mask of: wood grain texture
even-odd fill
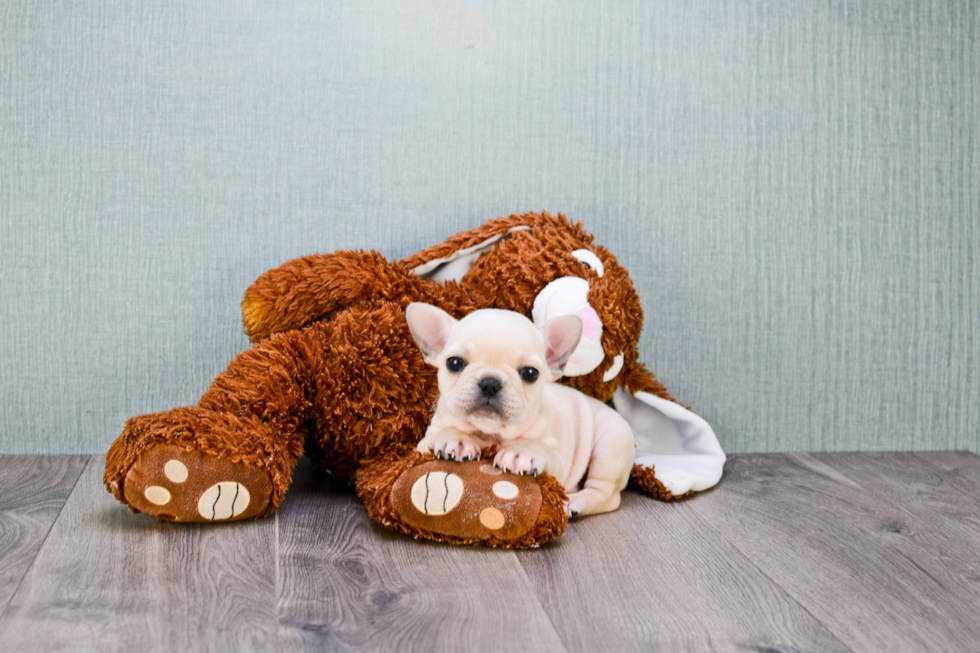
[[[944,474],[944,482],[954,488],[960,489],[973,498],[980,498],[980,456],[973,453],[962,451],[954,452],[932,452],[921,454],[916,454],[913,458],[941,470]]]
[[[102,486],[103,458],[91,458],[25,579],[0,620],[0,649],[14,651],[82,650],[89,651],[218,651],[271,650],[275,648],[275,525],[274,519],[223,525],[177,525],[129,513],[107,493]]]
[[[624,495],[620,511],[573,522],[565,535],[541,551],[517,552],[540,600],[569,651],[841,651],[850,650],[702,519],[686,502],[666,504],[632,493]]]
[[[732,456],[720,487],[689,500],[667,505],[628,493],[619,511],[574,522],[564,536],[539,550],[516,553],[418,542],[374,526],[354,494],[300,462],[294,485],[275,518],[221,525],[174,525],[129,513],[101,487],[102,458],[0,457],[0,587],[13,594],[0,620],[0,651],[196,650],[545,651],[973,651],[980,633],[980,458],[969,453],[946,453]]]
[[[244,290],[258,274],[293,257],[361,247],[398,259],[501,214],[545,209],[581,220],[630,272],[646,312],[640,355],[676,397],[714,424],[727,452],[980,449],[980,345],[980,15],[975,0],[755,2],[724,0],[309,2],[256,2],[235,13],[222,0],[93,0],[56,3],[3,0],[0,10],[0,450],[7,453],[104,453],[126,417],[193,403],[239,350],[246,348],[239,306]]]
[[[856,458],[846,472],[805,454],[774,456],[737,456],[730,458],[721,487],[692,501],[690,506],[711,523],[718,531],[814,616],[826,624],[842,641],[857,650],[920,651],[972,650],[980,637],[980,584],[964,575],[964,562],[977,554],[964,530],[938,515],[927,519],[903,504],[915,491],[904,491],[902,498],[888,497],[887,488],[874,489],[875,477],[882,478],[880,466]],[[927,495],[935,498],[946,491],[939,475],[933,475]],[[952,533],[956,537],[945,547],[944,538]]]
[[[889,453],[843,453],[809,454],[815,459],[843,473],[853,480],[862,484],[870,493],[903,509],[932,526],[924,535],[935,534],[943,544],[956,549],[958,543],[962,552],[975,552],[980,556],[980,457],[968,452],[893,452]],[[980,562],[975,554],[971,558],[974,563]]]
[[[31,565],[73,488],[87,461],[85,456],[0,456],[0,614],[1,616]]]
[[[279,642],[282,651],[562,651],[562,644],[513,552],[437,544],[387,532],[371,522],[351,489],[337,486],[324,475],[314,474],[304,461],[297,470],[295,483],[279,512]]]
[[[872,495],[906,512],[912,519],[895,521],[890,527],[893,532],[908,538],[924,551],[928,551],[932,560],[942,567],[944,573],[935,577],[941,588],[949,584],[959,588],[962,593],[974,593],[972,604],[980,615],[980,484],[972,485],[980,479],[980,457],[960,451],[953,460],[958,469],[966,473],[957,474],[943,468],[944,456],[926,453],[817,454],[813,457],[860,483]]]

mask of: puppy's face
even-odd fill
[[[544,384],[561,378],[562,369],[581,338],[582,321],[574,315],[557,318],[540,330],[528,319],[516,312],[493,309],[478,310],[458,321],[437,307],[414,302],[407,307],[406,315],[411,332],[426,362],[437,367],[440,393],[439,410],[448,411],[456,420],[468,422],[483,432],[506,434],[506,427],[519,424],[529,417],[541,399]]]

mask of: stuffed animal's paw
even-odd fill
[[[452,462],[414,451],[408,452],[396,448],[390,456],[368,464],[357,473],[357,489],[372,518],[386,526],[420,537],[449,542],[518,548],[534,547],[562,533],[568,524],[563,503],[566,499],[563,487],[546,473],[538,478],[504,473],[487,459],[465,462]]]
[[[161,445],[145,450],[125,476],[123,492],[126,501],[134,509],[164,520],[183,522],[233,521],[253,517],[266,510],[271,499],[272,485],[266,473],[256,467],[208,455],[195,450],[187,451],[174,445]]]

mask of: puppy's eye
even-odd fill
[[[539,373],[537,369],[532,367],[527,367],[521,368],[520,373],[521,378],[526,382],[531,383],[535,382],[539,378]]]
[[[463,370],[466,366],[466,361],[459,357],[451,357],[447,359],[446,364],[447,369],[452,372],[459,372]]]

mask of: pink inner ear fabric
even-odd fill
[[[583,337],[592,340],[600,340],[602,331],[602,323],[596,311],[591,306],[587,305],[578,311],[577,315],[581,318],[583,325]]]

